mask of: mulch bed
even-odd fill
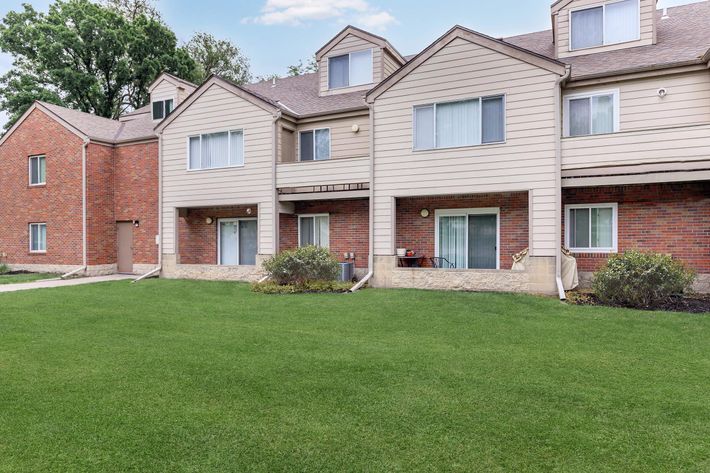
[[[674,296],[664,303],[655,307],[638,307],[612,306],[616,307],[631,308],[645,310],[660,310],[677,312],[700,313],[710,313],[710,295],[688,295],[684,296]],[[572,304],[579,305],[610,306],[601,302],[594,293],[588,292],[569,291],[567,301]]]

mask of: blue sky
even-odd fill
[[[288,65],[309,57],[321,46],[347,24],[353,24],[384,36],[404,55],[416,53],[456,23],[495,37],[508,36],[550,28],[549,0],[438,0],[434,2],[417,0],[157,0],[164,19],[182,41],[186,41],[197,31],[209,32],[220,38],[229,38],[237,44],[249,58],[253,75],[284,74]],[[22,0],[1,0],[0,15],[4,17],[7,12],[21,8]],[[659,0],[659,8],[689,3],[693,0]],[[0,53],[0,74],[5,73],[11,65],[11,58]],[[23,0],[31,2],[37,10],[45,10],[50,2],[46,0]],[[0,113],[0,127],[5,117]]]

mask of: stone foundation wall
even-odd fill
[[[441,269],[423,268],[400,268],[396,266],[396,256],[376,256],[375,261],[374,277],[371,281],[371,287],[388,288],[409,288],[437,290],[514,292],[548,294],[552,295],[557,294],[555,278],[555,257],[530,258],[528,266],[525,271],[501,270]]]
[[[270,255],[257,255],[257,264],[253,266],[224,266],[205,264],[177,264],[175,254],[163,254],[161,277],[172,279],[222,280],[229,281],[236,281],[255,282],[265,276],[265,273],[261,266],[262,262]]]

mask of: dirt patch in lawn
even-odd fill
[[[620,307],[647,310],[660,310],[677,312],[698,313],[710,313],[710,295],[699,295],[674,296],[664,303],[654,307],[638,307],[614,306],[615,307]],[[576,305],[608,306],[610,305],[602,303],[594,293],[578,291],[571,291],[567,293],[569,303]]]

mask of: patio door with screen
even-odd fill
[[[481,269],[498,269],[498,209],[455,209],[437,211],[437,241],[436,250],[437,256],[445,259],[456,268]]]
[[[228,266],[239,265],[252,265],[256,264],[257,243],[257,221],[254,219],[220,219],[218,226],[218,253],[219,264]]]

